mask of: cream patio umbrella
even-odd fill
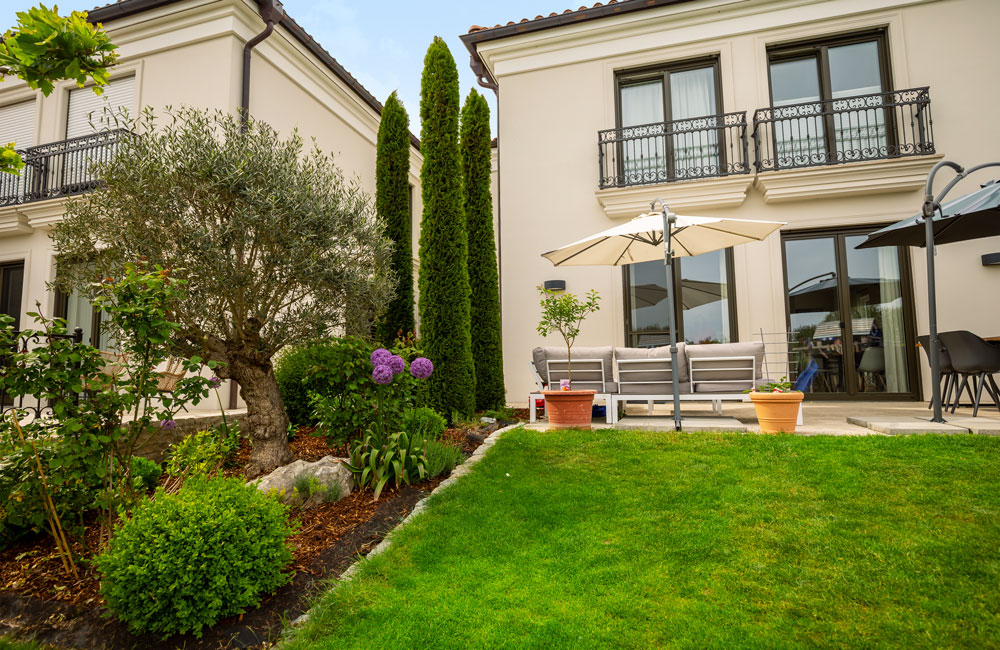
[[[618,266],[661,259],[665,260],[668,320],[670,332],[671,367],[677,369],[676,319],[673,296],[673,258],[697,255],[753,241],[762,241],[786,222],[733,219],[675,215],[661,198],[651,202],[650,211],[627,222],[542,255],[556,266],[583,265]],[[672,381],[675,430],[681,430],[679,389],[677,381]],[[659,212],[654,211],[658,202],[662,206]]]

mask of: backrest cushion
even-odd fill
[[[738,342],[734,343],[708,344],[696,344],[687,346],[687,356],[692,359],[701,359],[713,357],[754,357],[755,377],[760,379],[763,375],[764,344],[760,342]],[[719,378],[704,376],[703,379]]]
[[[613,381],[612,355],[614,349],[610,346],[590,347],[583,347],[573,346],[571,359],[600,359],[603,365],[605,381]],[[535,347],[532,352],[532,361],[539,375],[545,383],[549,383],[546,360],[567,360],[567,351],[565,347],[552,347]]]
[[[614,350],[615,358],[623,360],[646,359],[670,359],[670,346],[660,346],[651,348],[636,348],[616,347]],[[689,378],[688,365],[688,359],[686,353],[688,346],[681,341],[678,345],[676,374],[680,382],[687,382]]]

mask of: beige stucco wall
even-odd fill
[[[995,77],[995,25],[1000,23],[1000,4],[991,0],[871,1],[832,0],[825,2],[694,2],[484,43],[478,49],[500,83],[501,235],[505,375],[509,403],[524,403],[532,383],[526,366],[532,346],[559,342],[540,338],[535,331],[539,313],[536,286],[546,279],[566,279],[568,291],[579,293],[596,288],[602,295],[602,310],[587,319],[577,345],[624,345],[624,322],[621,269],[592,267],[554,267],[540,254],[623,221],[607,216],[597,189],[597,130],[615,127],[614,71],[710,54],[719,55],[724,110],[748,112],[769,104],[765,47],[772,43],[888,26],[893,88],[930,87],[936,156],[876,163],[858,163],[802,172],[772,172],[746,178],[745,199],[736,205],[718,198],[734,186],[709,180],[667,184],[636,191],[647,199],[660,195],[680,213],[786,221],[788,230],[891,222],[918,213],[922,200],[920,180],[941,156],[969,165],[1000,158],[1000,133],[992,126],[1000,88],[986,81]],[[1000,250],[1000,237],[940,247],[937,259],[940,329],[968,329],[983,335],[1000,335],[1000,303],[982,298],[1000,293],[1000,269],[981,266],[980,255]],[[739,339],[748,340],[761,329],[772,332],[786,329],[780,236],[740,247],[734,250]],[[918,335],[927,332],[927,311],[924,250],[910,249]],[[804,197],[778,202],[778,185],[808,187]],[[1000,174],[993,171],[965,181],[953,190],[955,197]],[[925,359],[917,358],[927,392]]]
[[[120,61],[112,76],[135,75],[136,83],[132,114],[149,107],[160,113],[168,106],[190,106],[235,112],[240,99],[243,44],[265,26],[249,0],[187,0],[104,25],[119,49]],[[375,153],[379,115],[280,26],[253,52],[250,113],[288,134],[296,127],[308,141],[314,137],[319,148],[332,154],[347,177],[373,196],[375,188]],[[55,262],[48,234],[61,218],[63,199],[0,208],[0,262],[25,260],[21,324],[31,323],[26,312],[33,311],[38,300],[48,315],[54,310],[54,297],[45,287],[54,278]],[[0,88],[0,105],[33,98],[36,103],[36,144],[64,139],[69,92],[75,84],[61,83],[49,97],[43,97],[18,80],[7,80]],[[421,206],[419,177],[420,155],[411,148],[411,183],[414,187],[414,253],[416,257]],[[217,407],[214,397],[199,406],[210,410]],[[228,386],[222,387],[223,403],[228,405]]]

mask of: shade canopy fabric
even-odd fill
[[[941,211],[933,216],[934,241],[935,245],[993,236],[1000,236],[1000,181],[992,181],[976,191],[941,205]],[[922,215],[917,215],[894,224],[870,234],[864,242],[856,247],[857,249],[896,245],[926,247],[925,226]]]
[[[659,212],[642,215],[624,223],[542,255],[556,265],[590,265],[617,266],[663,259],[663,215]],[[785,222],[731,219],[677,215],[671,233],[673,257],[693,256],[753,241],[761,241],[782,226]]]

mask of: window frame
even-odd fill
[[[615,125],[619,131],[624,128],[622,124],[622,86],[631,83],[660,79],[662,86],[664,124],[674,121],[671,109],[671,101],[669,77],[671,73],[688,71],[710,67],[713,69],[715,100],[715,116],[725,115],[722,89],[720,56],[716,53],[692,58],[654,64],[615,71]],[[674,160],[673,137],[665,137],[664,154],[667,163],[666,173],[668,178],[674,178]],[[719,169],[726,169],[728,162],[725,147],[719,146]],[[624,155],[618,154],[617,159],[619,177],[624,176]],[[725,127],[721,120],[718,130],[720,142],[724,141]]]
[[[829,48],[875,41],[879,58],[879,71],[883,94],[892,93],[894,89],[888,39],[888,26],[841,33],[783,43],[769,44],[766,48],[768,93],[769,107],[775,108],[771,72],[771,64],[812,58],[816,59],[820,96],[820,103],[833,101],[828,52]],[[832,112],[823,117],[824,141],[827,159],[835,162],[836,140],[828,135],[836,133]],[[886,144],[890,148],[896,145],[897,137],[893,111],[885,110]],[[772,130],[772,151],[778,151],[776,132]]]
[[[18,303],[18,309],[19,313],[11,315],[15,320],[15,329],[21,330],[21,313],[24,309],[24,295],[26,264],[24,259],[19,260],[15,259],[0,262],[0,292],[4,289],[6,283],[4,277],[9,270],[20,269],[21,273],[20,295],[16,296]],[[0,303],[1,301],[4,296],[0,296]]]
[[[734,252],[732,247],[723,249],[726,262],[726,280],[728,289],[727,304],[727,314],[729,321],[729,329],[731,336],[729,343],[739,342],[739,336],[735,287],[735,277]],[[623,265],[622,270],[625,347],[639,347],[633,344],[633,337],[639,334],[632,326],[632,312],[630,284],[631,270],[629,265]],[[682,280],[682,274],[683,258],[674,258],[673,291],[674,306],[679,342],[685,341],[684,332],[684,317],[681,301],[680,284]],[[669,330],[642,331],[643,334],[658,334],[669,335]]]

